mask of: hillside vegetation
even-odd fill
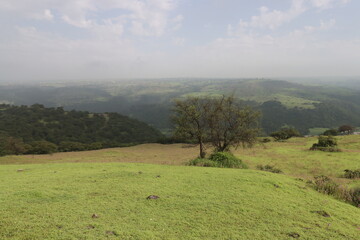
[[[234,93],[236,97],[245,101],[262,112],[262,127],[267,135],[285,125],[291,125],[299,129],[302,134],[307,134],[310,128],[318,127],[331,128],[346,124],[360,127],[360,93],[358,88],[346,88],[342,86],[331,86],[325,82],[322,86],[305,85],[286,81],[263,79],[154,79],[152,80],[127,80],[96,83],[80,83],[71,87],[65,83],[27,86],[3,86],[0,90],[0,101],[19,105],[24,104],[28,105],[38,103],[54,107],[63,106],[68,110],[74,109],[95,112],[118,112],[141,120],[165,132],[169,131],[171,127],[169,119],[173,99],[189,96],[219,96]]]
[[[96,148],[120,146],[126,144],[144,143],[153,142],[162,137],[162,134],[157,130],[140,121],[115,113],[96,114],[82,111],[66,111],[62,108],[46,108],[42,105],[37,104],[30,106],[13,106],[12,105],[0,105],[0,141],[2,145],[12,145],[7,148],[10,148],[20,144],[13,140],[10,144],[7,139],[11,137],[30,145],[37,144],[42,141],[46,141],[57,145],[65,151],[76,150],[81,150],[81,146],[92,146]],[[77,144],[79,149],[72,149],[71,147]]]
[[[358,239],[360,229],[360,209],[336,200],[306,187],[305,183],[282,175],[250,170],[167,166],[143,164],[105,163],[64,164],[2,165],[0,171],[2,178],[0,185],[0,239],[168,239],[322,239]],[[157,195],[159,199],[146,199],[150,195]]]

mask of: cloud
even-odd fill
[[[0,50],[2,53],[0,60],[0,68],[1,70],[0,79],[17,79],[21,78],[30,79],[42,79],[87,78],[109,78],[115,76],[131,76],[133,65],[141,54],[130,41],[126,40],[109,38],[87,39],[78,40],[65,38],[56,34],[42,32],[33,27],[18,27],[17,31],[20,39],[4,44],[0,44]],[[22,69],[18,72],[14,69]],[[6,67],[6,71],[2,68]]]
[[[54,18],[54,16],[51,10],[50,9],[46,9],[42,12],[44,13],[39,14],[35,14],[34,13],[33,18],[39,20],[43,20],[52,21]]]
[[[339,4],[346,4],[350,2],[352,0],[309,0],[312,5],[313,6],[317,8],[324,9],[332,8],[333,7]]]
[[[275,29],[288,22],[289,22],[299,16],[306,11],[305,5],[303,0],[293,0],[291,6],[288,10],[284,11],[276,10],[269,10],[269,8],[265,6],[259,7],[260,14],[252,16],[250,21],[245,21],[241,19],[238,25],[240,29],[253,28],[260,28]]]
[[[183,46],[185,43],[185,38],[174,38],[173,41],[172,41],[175,46]]]
[[[290,8],[284,11],[278,10],[271,10],[267,7],[263,6],[259,8],[259,14],[252,16],[250,21],[245,21],[241,18],[236,28],[229,24],[227,31],[230,36],[237,35],[235,34],[242,35],[246,31],[250,29],[267,29],[274,30],[294,20],[299,17],[312,8],[319,9],[327,9],[339,4],[345,4],[351,1],[349,0],[292,0]]]
[[[177,7],[177,0],[120,0],[104,0],[100,1],[96,0],[55,0],[51,1],[41,0],[35,0],[30,3],[27,3],[20,0],[2,0],[0,4],[0,11],[11,12],[17,15],[17,18],[31,18],[45,20],[54,20],[55,17],[52,12],[54,11],[58,14],[58,19],[65,23],[78,28],[82,28],[90,30],[108,26],[110,20],[112,26],[117,25],[117,28],[139,36],[162,36],[168,29],[177,28],[181,25],[182,16],[171,18],[170,13]],[[110,10],[120,12],[117,16],[106,17],[106,12]],[[42,15],[38,13],[39,9],[45,9]]]

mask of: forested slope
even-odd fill
[[[66,111],[62,108],[45,108],[43,105],[37,104],[30,106],[14,106],[2,104],[0,107],[0,131],[2,138],[11,137],[23,140],[25,144],[37,141],[47,141],[58,145],[64,142],[76,142],[85,144],[100,143],[102,147],[107,147],[120,146],[126,144],[130,144],[154,142],[161,138],[162,134],[157,130],[140,121],[115,113],[105,113],[101,114],[91,113],[84,111]]]

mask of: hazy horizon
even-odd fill
[[[105,0],[100,2],[93,0],[72,1],[68,0],[35,0],[26,2],[18,0],[3,0],[0,4],[0,24],[2,31],[0,38],[0,82],[67,81],[79,79],[94,81],[128,79],[183,78],[271,78],[279,79],[294,78],[355,78],[360,75],[360,69],[357,62],[360,57],[360,17],[358,13],[360,2],[352,0],[298,0],[278,1],[210,0],[206,1],[174,0]]]

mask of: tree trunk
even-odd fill
[[[199,142],[200,154],[200,158],[205,158],[206,154],[203,142],[202,141],[201,139]]]

